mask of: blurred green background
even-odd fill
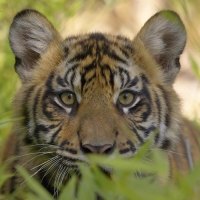
[[[175,88],[182,99],[183,114],[188,118],[199,121],[200,117],[200,44],[200,29],[199,25],[200,15],[200,0],[148,0],[150,1],[142,0],[61,0],[9,0],[0,0],[0,149],[4,142],[7,135],[8,135],[12,120],[12,100],[20,83],[17,75],[14,70],[14,57],[9,46],[8,35],[9,27],[15,14],[25,8],[32,8],[37,10],[44,14],[54,25],[61,33],[63,37],[73,34],[76,34],[93,31],[100,31],[118,34],[122,34],[128,37],[133,38],[144,22],[156,12],[163,9],[172,9],[179,13],[186,26],[188,34],[188,40],[186,48],[181,60],[182,68],[177,80],[175,84]],[[200,173],[195,172],[200,178]],[[162,194],[156,199],[161,199]],[[181,198],[176,198],[182,200],[185,198]],[[120,198],[122,199],[129,199],[128,198]],[[154,191],[155,187],[151,190]]]

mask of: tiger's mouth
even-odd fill
[[[61,160],[61,163],[66,166],[73,169],[78,168],[79,165],[82,164],[83,164],[89,167],[90,165],[89,159],[87,158],[88,157],[83,155],[79,156],[73,156],[69,154],[70,153],[64,151],[63,153],[61,150],[58,150],[57,153],[59,156]],[[104,166],[99,166],[102,171],[102,172],[107,173],[111,173],[112,169],[108,167]]]
[[[57,149],[57,153],[61,159],[61,164],[65,166],[69,169],[71,170],[72,174],[76,171],[76,174],[81,175],[80,171],[79,170],[79,165],[82,164],[87,165],[85,166],[90,167],[90,162],[87,156],[83,155],[85,154],[81,155],[77,156],[78,155],[72,155],[66,151],[58,150]],[[106,166],[99,164],[97,164],[97,166],[102,173],[109,177],[111,177],[113,170],[111,167]],[[109,156],[108,154],[107,156]]]

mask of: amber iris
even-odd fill
[[[69,91],[65,91],[67,92],[64,92],[59,95],[60,97],[60,101],[65,105],[70,107],[74,105],[76,102],[76,97],[74,93]]]
[[[134,103],[135,99],[135,96],[129,91],[125,91],[121,93],[118,98],[118,103],[122,106],[126,107],[130,106]]]

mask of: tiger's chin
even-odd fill
[[[77,181],[76,184],[77,189],[76,192],[78,192],[78,188],[83,176],[82,170],[80,169],[80,165],[84,165],[89,168],[90,171],[91,169],[91,174],[93,169],[90,166],[89,162],[86,162],[86,160],[80,162],[80,159],[75,158],[71,156],[72,157],[66,157],[58,155],[57,160],[55,163],[57,162],[56,167],[51,167],[56,164],[53,164],[45,168],[38,173],[38,178],[43,186],[56,198],[58,197],[62,190],[68,183],[73,176],[75,176]],[[112,175],[113,171],[111,168],[103,166],[97,166],[97,168],[107,177],[112,179]]]

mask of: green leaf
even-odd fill
[[[194,72],[198,79],[200,79],[200,66],[199,65],[192,55],[189,56],[189,57],[191,65],[192,68]]]
[[[18,166],[17,169],[17,170],[19,173],[24,179],[31,191],[35,193],[40,199],[41,200],[53,200],[53,199],[50,194],[46,191],[46,189],[28,174],[22,167]]]
[[[60,195],[59,196],[59,200],[73,200],[77,198],[75,198],[76,186],[77,180],[75,176],[73,176],[68,183],[63,189]]]
[[[6,165],[2,165],[1,167],[0,165],[0,189],[2,187],[5,182],[8,178],[12,177],[12,175],[6,172]]]
[[[79,200],[86,199],[95,199],[95,195],[96,187],[94,180],[94,177],[89,166],[80,165],[80,169],[82,174],[81,182],[80,180],[79,185],[78,198]]]

